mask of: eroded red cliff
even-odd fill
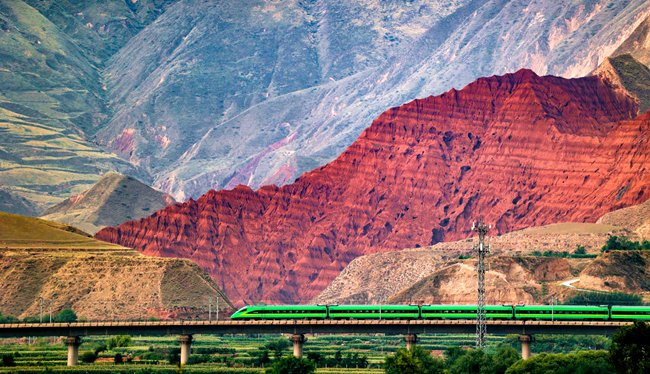
[[[269,303],[306,302],[326,287],[346,264],[359,255],[468,237],[471,221],[481,217],[495,225],[498,232],[564,221],[592,221],[609,211],[649,199],[650,114],[633,119],[638,109],[632,99],[618,94],[596,77],[566,80],[554,77],[539,77],[526,69],[513,74],[480,79],[460,91],[452,90],[439,96],[414,101],[385,112],[334,162],[301,176],[295,183],[282,187],[268,186],[255,191],[241,185],[230,191],[210,191],[201,198],[164,209],[147,218],[100,231],[97,238],[136,248],[148,255],[191,258],[208,270],[236,304],[262,301]]]

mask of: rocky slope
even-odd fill
[[[577,287],[607,291],[612,291],[621,292],[621,291],[638,293],[648,295],[650,292],[650,281],[647,274],[650,269],[650,251],[610,251],[600,256],[583,270],[580,275],[580,282],[573,284]]]
[[[486,263],[486,302],[490,304],[531,304],[543,302],[550,292],[555,293],[562,291],[557,284],[552,287],[546,284],[571,279],[575,276],[575,269],[583,267],[588,260],[578,260],[561,258],[519,257],[503,256],[505,257],[490,257]],[[446,266],[402,290],[388,299],[388,303],[458,304],[476,304],[476,260],[469,259],[450,264]]]
[[[611,56],[617,56],[625,54],[629,54],[638,61],[647,66],[650,66],[650,17],[644,20],[634,31],[614,52]]]
[[[643,202],[644,203],[611,212],[601,217],[597,222],[598,224],[613,225],[623,228],[631,232],[631,235],[625,235],[629,237],[633,240],[637,240],[636,237],[640,240],[650,240],[650,201]]]
[[[335,161],[300,177],[295,183],[282,187],[268,186],[255,191],[243,185],[229,191],[211,191],[197,200],[166,208],[145,219],[100,231],[97,238],[136,248],[146,254],[192,258],[205,268],[237,303],[307,301],[323,290],[345,265],[359,255],[468,237],[471,221],[480,216],[495,224],[496,233],[562,221],[591,221],[611,210],[640,203],[650,198],[647,175],[649,140],[643,137],[650,125],[650,113],[631,120],[638,108],[632,98],[618,94],[596,77],[567,80],[551,76],[541,77],[526,69],[513,74],[482,78],[462,89],[412,102],[386,111]]]
[[[352,261],[322,293],[311,301],[316,304],[377,303],[385,298],[391,297],[404,289],[408,289],[437,271],[459,262],[459,256],[475,256],[472,246],[477,242],[476,238],[453,242],[444,242],[431,246],[400,251],[367,255],[359,257]],[[578,246],[583,246],[588,254],[599,254],[602,247],[610,236],[623,236],[635,241],[646,240],[650,235],[650,200],[643,203],[604,214],[596,223],[562,223],[524,229],[497,236],[489,236],[488,240],[492,247],[490,256],[526,256],[536,251],[542,253],[548,251],[573,253]],[[628,287],[613,288],[604,285],[608,276],[604,271],[596,272],[590,271],[579,275],[583,280],[578,285],[586,285],[594,289],[610,291],[618,291],[649,292],[650,288]],[[606,258],[619,258],[620,254],[614,254],[598,258],[589,268],[594,268]],[[468,275],[461,272],[448,277],[459,276],[455,281],[462,283],[462,277]],[[538,283],[537,290],[541,285],[541,279],[533,278],[529,282]],[[511,300],[517,293],[505,295]],[[540,295],[530,292],[526,298]],[[500,279],[505,276],[501,274],[492,274]],[[612,274],[620,274],[621,270],[614,270]],[[616,265],[607,265],[606,268],[616,268]],[[630,264],[619,267],[626,270]],[[559,287],[555,292],[566,291]],[[465,269],[456,265],[455,270]],[[570,264],[579,260],[567,260]],[[627,282],[618,282],[619,286]]]
[[[547,258],[533,257],[492,257],[487,260],[486,283],[487,303],[526,304],[551,302],[551,296],[555,296],[561,301],[568,296],[584,291],[564,286],[561,283],[571,280],[578,279],[572,286],[589,290],[612,292],[631,292],[645,296],[650,295],[650,284],[646,276],[650,262],[650,251],[613,251],[603,254],[594,260],[586,259]],[[472,304],[476,303],[476,260],[463,260],[446,266],[404,289],[388,299],[389,303],[425,303]]]
[[[595,74],[611,83],[616,89],[637,99],[641,113],[645,113],[650,107],[650,68],[636,60],[629,54],[625,54],[614,57],[610,57],[606,59],[596,71]]]
[[[646,276],[650,262],[650,251],[613,251],[603,254],[594,260],[586,259],[547,258],[533,257],[494,257],[488,259],[486,275],[486,294],[488,303],[526,304],[550,302],[552,294],[561,301],[566,297],[583,291],[563,286],[562,282],[579,278],[579,282],[571,283],[575,287],[610,292],[631,292],[646,296],[650,294],[650,284]],[[446,266],[402,290],[388,299],[388,302],[401,303],[427,303],[472,304],[476,303],[476,261],[471,259],[457,262]]]
[[[602,63],[594,73],[612,84],[616,89],[638,99],[641,114],[650,109],[650,40],[649,36],[650,24],[650,17],[644,20],[630,36],[627,40],[625,40],[617,50]]]
[[[31,203],[27,200],[9,191],[0,188],[0,211],[5,212],[16,214],[31,216],[37,215]]]
[[[208,297],[220,297],[222,309],[233,309],[226,296],[202,269],[189,260],[146,257],[134,250],[102,242],[87,236],[71,227],[48,221],[8,214],[0,213],[0,282],[4,290],[0,294],[0,313],[21,318],[39,316],[39,297],[43,298],[47,312],[51,300],[53,314],[64,308],[71,308],[82,318],[93,320],[109,320],[142,319],[152,316],[163,318],[186,318],[207,317]]]
[[[433,273],[452,264],[461,263],[458,257],[475,255],[472,248],[477,240],[473,238],[454,242],[446,242],[424,247],[399,251],[367,255],[356,258],[334,279],[330,285],[310,302],[317,304],[377,303],[384,298],[388,298],[428,277]],[[633,232],[632,227],[626,228],[607,224],[577,223],[561,223],[519,230],[496,236],[489,236],[488,240],[492,247],[491,256],[524,256],[536,251],[542,253],[548,251],[573,253],[578,245],[583,246],[588,254],[598,254],[610,235],[625,236],[633,240],[640,240],[639,236]],[[519,290],[506,295],[511,300],[522,295]],[[605,217],[625,211],[631,207],[609,213]],[[454,271],[467,270],[461,265],[454,267]],[[533,277],[528,281],[539,284],[539,279]],[[624,224],[622,220],[608,220],[608,222]],[[467,274],[459,272],[459,278]],[[525,298],[535,296],[531,294]]]
[[[94,234],[102,228],[109,226],[115,226],[130,220],[138,220],[170,205],[176,203],[172,197],[162,192],[157,191],[133,178],[116,173],[107,173],[90,189],[79,195],[67,199],[43,212],[42,219],[63,223],[77,227],[89,233]]]
[[[253,187],[289,183],[302,173],[329,162],[351,144],[372,119],[386,109],[417,97],[423,97],[466,85],[479,77],[531,68],[538,73],[577,77],[590,73],[625,40],[648,15],[650,4],[647,0],[625,0],[537,2],[522,0],[492,1],[461,0],[452,2],[423,0],[391,2],[377,0],[349,1],[288,1],[279,6],[273,1],[233,2],[207,2],[200,0],[182,0],[170,6],[158,19],[129,41],[109,62],[106,77],[110,106],[115,114],[97,136],[97,141],[154,175],[155,186],[172,194],[179,200],[198,197],[210,189],[232,188],[241,183]]]
[[[211,188],[231,188],[241,183],[255,188],[268,183],[287,184],[304,172],[331,161],[356,139],[370,119],[390,107],[406,101],[464,85],[480,76],[510,72],[526,66],[541,74],[549,73],[571,77],[587,74],[623,42],[650,12],[649,0],[573,0],[562,2],[444,0],[384,1],[288,1],[278,4],[275,0],[235,1],[171,0],[1,0],[0,9],[0,180],[6,189],[33,202],[37,212],[90,188],[106,171],[119,171],[173,194],[179,200],[200,196]]]

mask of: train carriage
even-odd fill
[[[611,320],[650,320],[650,306],[611,306]]]
[[[477,319],[477,305],[422,305],[421,310],[421,317],[424,319]],[[513,319],[513,306],[501,305],[486,305],[486,319]]]
[[[607,306],[591,306],[569,305],[523,305],[514,307],[515,319],[561,320],[607,320],[609,317],[609,310]]]
[[[323,305],[271,305],[269,306],[246,306],[240,309],[231,316],[231,319],[323,319],[327,318],[327,307]]]
[[[417,319],[420,317],[419,306],[415,305],[334,305],[329,307],[329,318],[334,319]]]

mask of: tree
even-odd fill
[[[254,362],[256,366],[264,367],[270,363],[271,361],[269,354],[269,350],[265,348],[262,347],[261,346],[257,352],[254,351],[250,354],[255,357],[254,358],[253,362]]]
[[[6,367],[11,367],[15,366],[15,363],[13,354],[3,354],[2,359],[2,365]]]
[[[131,337],[128,335],[118,335],[110,338],[106,343],[106,347],[110,350],[111,350],[118,347],[128,347],[131,345],[132,341]]]
[[[323,367],[327,361],[325,356],[318,352],[308,352],[307,355],[307,359],[308,359],[314,362],[314,364],[318,367]]]
[[[581,292],[566,299],[564,304],[571,305],[641,305],[643,304],[641,295],[631,294],[620,292]]]
[[[288,339],[283,338],[279,338],[279,339],[269,342],[264,346],[267,349],[274,352],[274,358],[277,360],[281,358],[283,354],[283,350],[287,348],[291,345]]]
[[[18,319],[12,316],[3,316],[1,312],[0,313],[0,323],[15,323],[19,321]]]
[[[121,353],[116,353],[114,357],[114,363],[117,364],[122,364],[123,362],[123,357]]]
[[[89,351],[88,352],[84,352],[80,357],[81,361],[87,363],[91,363],[95,362],[97,358],[97,354],[95,352]]]
[[[337,351],[334,356],[334,362],[336,367],[341,367],[343,359],[342,355],[341,350],[337,350]]]
[[[574,252],[575,255],[585,255],[586,253],[586,248],[582,245],[577,245],[577,246]]]
[[[94,350],[95,355],[100,355],[98,354],[107,350],[107,345],[105,344],[101,344],[97,346],[96,346]]]
[[[492,356],[488,355],[482,350],[477,349],[468,351],[462,356],[457,359],[454,364],[450,367],[450,371],[455,374],[474,373],[492,373],[494,372]]]
[[[278,360],[269,368],[266,371],[267,374],[305,374],[314,373],[316,368],[314,363],[310,360],[304,358],[300,358],[293,356],[288,356]]]
[[[609,352],[612,363],[616,369],[617,373],[631,374],[646,373],[650,373],[650,326],[642,321],[635,321],[633,325],[621,327],[613,337]]]
[[[492,359],[493,363],[492,366],[494,374],[501,374],[505,373],[508,368],[513,364],[521,359],[521,357],[519,353],[516,349],[509,345],[502,345],[497,348],[497,350]]]
[[[626,237],[620,236],[610,235],[607,241],[600,251],[604,252],[610,250],[650,250],[650,243],[646,240],[640,243],[635,241],[630,240]]]
[[[384,369],[387,374],[441,374],[445,373],[444,366],[444,360],[433,357],[430,353],[419,346],[416,346],[411,352],[404,349],[399,349],[394,355],[390,355],[385,358]]]
[[[73,310],[69,308],[65,308],[53,318],[54,322],[66,323],[75,322],[76,322],[78,318],[76,314]]]
[[[505,374],[608,374],[613,373],[614,369],[608,361],[608,353],[605,351],[582,351],[577,353],[565,354],[552,354],[542,353],[525,360],[519,360],[512,365],[506,370]]]

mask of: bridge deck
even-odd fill
[[[295,320],[229,321],[183,321],[107,322],[51,323],[34,323],[0,324],[0,337],[43,336],[74,336],[127,334],[134,335],[170,335],[193,334],[253,334],[276,333],[303,334],[316,333],[357,333],[361,334],[374,333],[403,334],[413,333],[417,334],[428,333],[475,333],[476,320],[316,320]],[[488,320],[486,332],[495,334],[614,334],[619,327],[632,323],[616,321],[533,321],[511,320]]]

